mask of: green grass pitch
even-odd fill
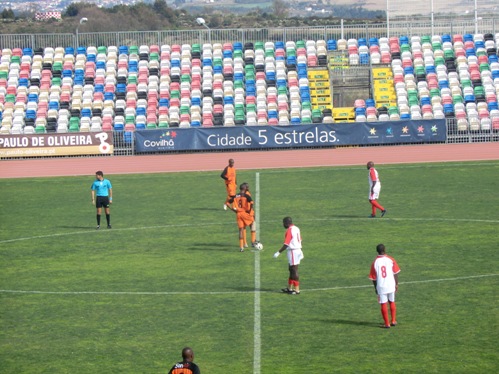
[[[203,373],[439,373],[490,373],[499,371],[498,339],[499,239],[499,162],[377,165],[383,185],[380,200],[389,212],[384,218],[369,219],[367,168],[355,167],[238,171],[238,182],[249,181],[254,196],[256,172],[260,180],[260,238],[265,247],[261,253],[239,253],[234,214],[221,209],[226,193],[218,172],[107,176],[113,182],[112,230],[95,231],[95,208],[91,205],[90,186],[94,177],[19,179],[0,179],[0,373],[164,373],[178,360],[183,346],[191,346]],[[368,272],[378,243],[385,243],[388,253],[396,258],[402,270],[397,300],[399,325],[389,330],[380,329],[381,317]],[[272,255],[281,245],[283,237],[282,217],[290,214],[302,232],[305,258],[300,266],[302,294],[296,297],[277,292],[286,285],[288,272],[285,255],[273,260]]]

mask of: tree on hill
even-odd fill
[[[289,5],[283,0],[273,0],[273,3],[272,8],[274,12],[274,15],[279,18],[283,18],[287,17],[289,9]]]
[[[63,12],[63,16],[72,17],[74,17],[78,15],[79,11],[78,5],[75,3],[71,3],[66,9],[64,13]]]
[[[0,14],[0,17],[3,19],[15,19],[15,15],[12,9],[10,8],[4,8]]]

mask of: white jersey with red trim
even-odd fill
[[[300,230],[297,226],[293,225],[291,225],[286,229],[284,244],[290,249],[301,249],[302,247],[301,240],[302,242]]]
[[[381,294],[386,294],[395,292],[396,288],[396,284],[394,275],[399,273],[400,269],[396,261],[391,257],[387,255],[378,255],[374,262],[372,263],[369,278],[372,280],[377,282],[376,287],[379,296]]]
[[[369,186],[369,192],[368,196],[369,200],[376,200],[379,198],[381,186],[381,182],[380,182],[377,170],[373,167],[372,166],[369,170],[368,174]],[[373,188],[373,186],[374,182],[375,184]]]
[[[380,186],[381,186],[381,181],[380,183],[379,176],[377,170],[373,167],[372,166],[369,170],[368,177],[370,189],[372,187],[373,183],[373,182],[377,182],[376,184]]]

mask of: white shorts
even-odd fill
[[[303,253],[301,249],[289,249],[288,248],[287,253],[288,262],[290,266],[295,265],[299,265],[301,260],[305,257],[304,256]]]
[[[391,292],[393,293],[381,294],[378,295],[378,300],[379,304],[383,304],[389,302],[387,301],[394,302],[395,300],[395,292]]]
[[[371,190],[369,190],[369,200],[377,200],[379,198],[381,186],[378,184],[374,187],[373,192],[371,195]]]

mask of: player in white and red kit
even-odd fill
[[[398,289],[398,275],[400,269],[395,259],[385,254],[385,247],[383,244],[379,244],[376,248],[378,255],[371,266],[369,277],[373,282],[380,306],[381,306],[381,313],[385,324],[381,327],[387,328],[397,325],[396,316],[395,294]],[[391,323],[388,314],[388,303],[390,307]]]
[[[377,170],[374,168],[374,164],[371,160],[367,164],[369,185],[369,201],[371,205],[372,209],[372,213],[370,217],[375,219],[376,215],[376,209],[381,210],[381,218],[386,214],[386,209],[378,203],[377,198],[378,200],[380,192],[381,186],[381,182],[380,182]]]
[[[282,292],[294,295],[300,294],[300,286],[298,270],[298,266],[304,257],[302,250],[302,241],[300,229],[292,223],[292,217],[285,217],[283,220],[283,225],[286,230],[284,242],[283,246],[274,254],[274,258],[278,257],[282,251],[287,250],[287,255],[289,267],[288,287],[283,289]]]

